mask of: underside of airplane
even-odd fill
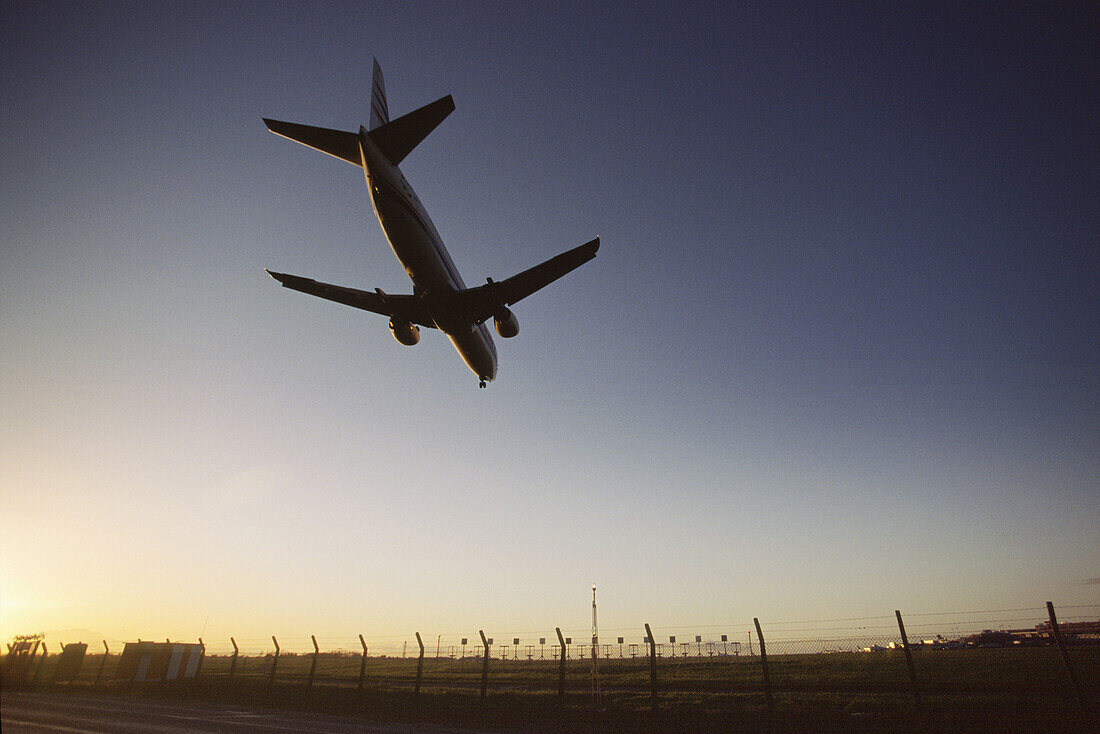
[[[364,172],[375,213],[393,250],[414,283],[412,294],[387,294],[380,289],[360,290],[268,270],[284,287],[389,317],[391,331],[399,343],[410,346],[419,342],[419,327],[436,328],[445,333],[483,387],[497,375],[497,353],[485,324],[491,317],[498,335],[506,339],[518,335],[518,320],[508,307],[594,258],[600,245],[599,237],[497,283],[490,278],[482,285],[467,289],[421,202],[397,166],[455,107],[449,95],[390,122],[382,72],[375,60],[372,87],[370,129],[349,132],[266,119],[268,130],[357,166]]]

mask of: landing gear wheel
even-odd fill
[[[483,378],[479,383],[479,388],[485,388],[487,384],[485,380]]]

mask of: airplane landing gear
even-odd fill
[[[479,383],[479,388],[485,388],[487,384],[487,382],[483,379],[481,379]]]

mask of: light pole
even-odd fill
[[[593,582],[592,589],[592,662],[593,690],[594,702],[599,705],[600,699],[600,689],[598,669],[598,657],[599,653],[596,594],[596,584]]]

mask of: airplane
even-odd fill
[[[266,271],[286,288],[390,317],[389,328],[398,342],[409,347],[419,342],[419,327],[439,329],[446,335],[483,388],[497,376],[497,349],[484,323],[492,317],[497,334],[505,339],[518,335],[519,323],[509,307],[594,258],[600,245],[599,237],[500,282],[488,277],[483,285],[467,289],[425,208],[398,167],[405,157],[456,108],[450,95],[390,121],[382,71],[374,59],[369,130],[361,126],[357,133],[316,127],[264,118],[267,130],[362,168],[375,213],[388,241],[413,284],[413,294],[388,294],[379,289],[367,291],[319,282],[302,276]]]

